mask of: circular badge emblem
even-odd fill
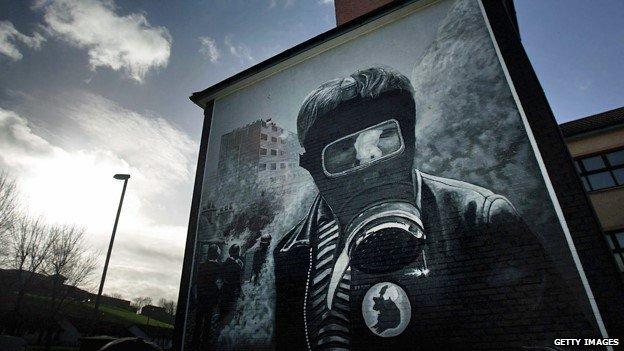
[[[387,282],[383,282],[375,285],[366,292],[362,305],[362,313],[366,324],[371,331],[375,334],[382,337],[393,337],[402,333],[406,328],[410,321],[411,315],[411,306],[407,295],[401,287],[393,283]]]

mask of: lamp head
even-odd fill
[[[126,180],[130,178],[130,175],[128,174],[115,174],[114,177],[114,179],[122,180]]]

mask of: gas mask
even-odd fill
[[[337,218],[340,225],[342,234],[337,251],[339,254],[335,263],[327,293],[327,307],[331,309],[335,291],[348,266],[368,274],[381,274],[396,271],[414,262],[420,256],[425,239],[420,211],[416,205],[413,167],[414,151],[414,105],[412,97],[402,92],[393,92],[371,99],[356,99],[344,102],[328,116],[317,119],[327,121],[324,125],[316,121],[314,134],[306,138],[306,153],[301,156],[301,165],[310,172],[323,198]]]

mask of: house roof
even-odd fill
[[[570,137],[602,129],[619,125],[624,125],[624,107],[620,107],[615,109],[564,123],[560,124],[560,128],[564,137]]]

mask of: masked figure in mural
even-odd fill
[[[222,282],[220,308],[220,318],[223,325],[228,324],[233,316],[233,313],[236,308],[236,302],[240,294],[242,281],[243,267],[243,262],[240,257],[240,246],[236,244],[232,244],[228,250],[229,256],[223,263],[222,274]]]
[[[268,251],[269,246],[271,241],[271,236],[268,234],[263,234],[259,240],[259,245],[258,249],[254,252],[252,264],[252,281],[254,285],[258,284],[262,269],[265,263]]]
[[[541,244],[506,198],[479,186],[456,180],[438,177],[421,172],[414,166],[416,111],[411,83],[406,77],[388,68],[371,68],[323,84],[308,95],[299,111],[297,123],[299,141],[306,151],[300,158],[300,165],[311,173],[319,192],[306,217],[281,239],[274,250],[276,295],[276,347],[281,350],[368,349],[429,349],[434,346],[460,347],[468,339],[474,348],[504,339],[509,347],[525,345],[520,328],[548,328],[552,321],[545,321],[540,314],[551,315],[563,307],[543,297],[551,278],[548,261]],[[518,335],[518,340],[508,340],[511,334]]]
[[[222,265],[219,259],[221,252],[219,248],[216,244],[210,244],[208,248],[206,261],[199,266],[197,274],[197,306],[195,324],[197,332],[194,335],[192,350],[200,350],[204,349],[211,337],[213,326],[213,314],[217,305],[219,297],[219,287],[217,282],[220,278]]]

